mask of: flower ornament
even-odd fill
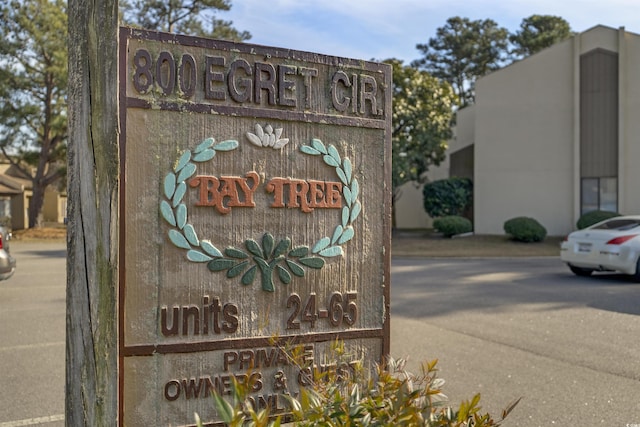
[[[250,142],[259,147],[271,147],[274,149],[280,149],[289,143],[289,138],[280,138],[284,129],[278,127],[274,130],[272,126],[268,124],[264,128],[259,124],[255,124],[255,133],[247,132],[246,135]]]

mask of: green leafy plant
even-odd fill
[[[302,389],[300,399],[291,399],[295,424],[302,427],[323,426],[424,426],[434,427],[499,426],[519,401],[515,401],[504,410],[499,421],[495,421],[491,415],[481,413],[480,395],[476,394],[471,400],[462,402],[457,409],[447,406],[447,398],[440,390],[445,381],[436,376],[436,360],[422,364],[422,371],[420,375],[414,375],[405,369],[406,360],[388,359],[386,366],[378,366],[375,375],[364,381],[358,381],[357,377],[341,381],[330,377],[323,381],[316,383],[316,388]]]
[[[581,215],[576,224],[578,229],[583,229],[588,227],[597,223],[613,217],[621,216],[621,214],[617,212],[600,210],[594,210]]]
[[[453,216],[447,216],[435,219],[433,223],[434,229],[439,232],[443,233],[444,237],[451,237],[458,234],[467,233],[472,231],[473,229],[472,223],[466,218],[459,216],[451,215]]]
[[[421,374],[415,375],[405,370],[406,360],[389,358],[385,365],[378,365],[373,373],[368,371],[358,364],[349,363],[350,369],[337,369],[319,372],[313,370],[312,386],[301,388],[298,396],[285,395],[289,402],[290,412],[286,421],[291,421],[300,427],[331,426],[414,426],[437,427],[484,427],[499,426],[518,403],[520,399],[515,400],[503,410],[498,421],[488,413],[482,413],[480,405],[480,394],[476,394],[472,399],[461,402],[457,408],[452,408],[442,390],[444,380],[437,377],[437,360],[422,363]],[[279,427],[282,422],[281,416],[271,416],[268,408],[256,411],[248,400],[252,384],[234,382],[231,403],[218,395],[213,395],[217,411],[223,422],[231,427],[249,426],[254,427]],[[335,344],[337,367],[341,360],[350,360],[340,342]],[[196,425],[203,425],[196,415]]]
[[[454,178],[439,180],[426,184],[423,188],[423,203],[426,212],[433,218],[456,215],[462,215],[467,207],[471,205],[473,192],[473,185],[471,180],[467,178],[452,177]]]
[[[269,408],[265,408],[258,411],[257,412],[247,399],[253,386],[250,382],[241,383],[232,377],[231,399],[230,403],[217,393],[213,393],[214,402],[219,416],[228,427],[279,427],[281,424],[281,416],[275,417],[271,416]],[[203,424],[197,412],[195,418],[196,427],[203,427]]]
[[[511,235],[513,240],[527,243],[543,241],[547,234],[547,230],[538,221],[533,218],[527,217],[516,217],[508,220],[504,223],[504,230],[507,234]]]

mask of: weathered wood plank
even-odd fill
[[[118,188],[117,44],[117,0],[70,0],[68,4],[69,24],[69,129],[68,156],[68,225],[66,391],[65,421],[67,426],[110,426],[115,424],[118,411],[117,389],[118,385],[117,364],[117,316]]]

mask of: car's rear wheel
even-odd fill
[[[570,265],[569,266],[570,269],[575,275],[585,277],[590,276],[593,272],[595,270],[591,269],[583,268]]]

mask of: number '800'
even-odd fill
[[[181,95],[188,98],[194,95],[196,90],[197,70],[195,58],[191,54],[187,53],[183,53],[178,66],[171,52],[161,51],[154,63],[150,52],[144,49],[138,49],[133,58],[133,74],[132,79],[135,90],[142,94],[146,94],[155,83],[163,95],[170,95],[176,90],[176,82]]]

